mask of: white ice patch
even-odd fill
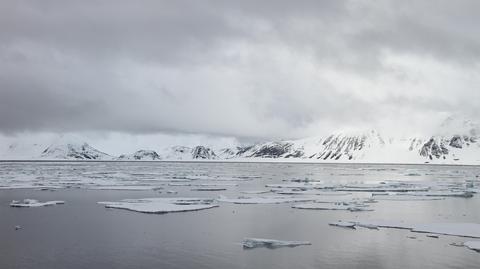
[[[246,194],[262,194],[269,193],[272,191],[268,190],[253,190],[249,191],[240,191],[241,193]]]
[[[396,221],[369,220],[365,221],[350,221],[358,226],[365,226],[387,228],[407,229],[413,232],[446,235],[477,238],[480,238],[480,224],[474,223],[437,223],[419,224]]]
[[[215,201],[211,199],[195,198],[145,198],[143,199],[125,199],[118,202],[98,202],[99,204],[103,204],[107,208],[113,208],[122,209],[145,213],[153,213],[160,214],[176,212],[180,212],[195,211],[217,207],[219,205],[212,203]]]
[[[277,194],[288,195],[307,195],[336,196],[344,196],[352,194],[348,192],[336,191],[328,191],[308,190],[304,190],[290,189],[292,190],[280,191],[276,191]]]
[[[279,204],[283,203],[302,202],[306,202],[315,200],[315,198],[309,197],[297,197],[279,196],[275,196],[253,197],[247,197],[241,196],[237,198],[229,198],[222,196],[220,196],[217,200],[217,201],[237,204]]]
[[[227,190],[226,188],[222,187],[199,187],[201,188],[196,188],[190,190],[192,191],[223,191]]]
[[[11,207],[39,207],[55,205],[59,204],[63,204],[66,202],[62,201],[51,201],[41,202],[37,200],[33,199],[25,199],[22,201],[13,200],[10,204]]]
[[[120,190],[137,191],[141,191],[158,190],[162,189],[162,187],[154,186],[94,186],[92,187],[88,187],[88,189],[93,190]]]
[[[374,198],[375,200],[384,201],[426,201],[439,200],[443,200],[446,198],[444,197],[429,197],[409,195],[375,195]]]
[[[374,211],[362,205],[349,204],[339,203],[330,203],[332,204],[324,203],[305,203],[307,204],[303,204],[293,205],[292,208],[298,209],[319,210],[344,210],[353,212],[364,211]]]
[[[301,183],[291,183],[289,184],[267,184],[266,187],[269,188],[278,188],[283,189],[281,188],[290,189],[299,189],[304,190],[311,189],[315,188],[313,184]]]
[[[37,189],[41,190],[60,189],[64,188],[62,186],[52,185],[41,185],[33,183],[31,184],[27,183],[21,184],[1,185],[0,186],[0,190],[21,189]]]
[[[469,198],[473,197],[473,193],[472,192],[464,191],[430,191],[426,192],[408,192],[404,194],[406,195],[417,196],[436,197],[452,197]]]
[[[352,222],[344,221],[339,221],[335,222],[330,222],[329,225],[334,226],[346,228],[350,228],[355,229],[356,223]]]
[[[304,245],[311,245],[311,243],[307,241],[286,241],[270,239],[256,238],[245,238],[242,243],[243,247],[247,249],[249,249],[261,247],[271,248],[272,249],[282,247],[294,247]]]
[[[466,241],[468,242],[464,242],[463,245],[470,249],[475,251],[480,252],[480,241]]]

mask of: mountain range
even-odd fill
[[[338,132],[322,137],[312,137],[294,140],[271,141],[240,146],[228,145],[222,148],[213,148],[206,145],[199,145],[192,147],[180,145],[171,146],[161,150],[140,149],[136,152],[113,156],[91,146],[87,142],[80,139],[73,139],[62,136],[53,143],[46,145],[37,144],[27,145],[15,143],[9,145],[5,152],[0,152],[0,158],[6,160],[20,159],[29,160],[110,160],[126,161],[197,160],[270,161],[331,162],[374,163],[428,163],[451,164],[480,164],[480,130],[479,125],[469,120],[457,120],[449,117],[432,135],[403,138],[384,136],[375,130],[348,132]]]

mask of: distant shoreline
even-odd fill
[[[0,160],[0,163],[255,163],[278,164],[296,164],[327,165],[383,165],[387,166],[389,165],[412,166],[471,166],[473,167],[480,166],[480,164],[464,164],[460,163],[456,164],[436,163],[387,163],[365,162],[334,162],[312,161],[308,161],[300,160],[296,161],[288,160],[237,160],[239,159],[233,160],[44,160],[14,159],[10,160],[4,159],[6,160]]]

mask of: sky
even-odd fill
[[[427,133],[449,115],[460,114],[475,120],[480,111],[480,1],[442,0],[428,1],[342,1],[288,1],[284,0],[200,1],[124,0],[80,1],[46,0],[40,1],[0,0],[0,135],[7,137],[22,135],[73,133],[87,133],[106,138],[115,136],[119,142],[128,136],[131,142],[139,137],[183,136],[230,137],[248,140],[286,139],[320,135],[343,129],[377,129],[392,133]]]

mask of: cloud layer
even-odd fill
[[[473,117],[480,112],[480,78],[479,74],[480,47],[479,16],[480,5],[478,1],[211,1],[123,1],[45,1],[1,1],[0,6],[0,133],[31,132],[122,132],[134,134],[149,134],[161,132],[199,133],[258,138],[289,138],[320,134],[339,128],[380,128],[391,131],[418,132],[429,128],[448,114],[461,113]]]

